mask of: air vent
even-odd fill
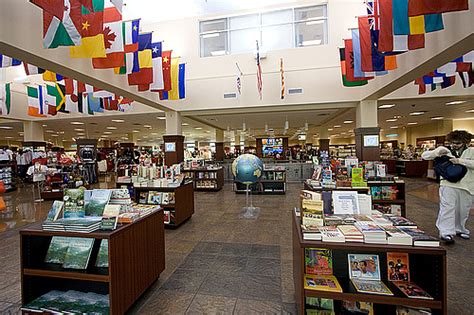
[[[224,93],[224,99],[237,98],[237,94],[235,93]]]
[[[289,89],[288,90],[288,94],[299,94],[303,93],[303,89],[301,88],[291,88]]]

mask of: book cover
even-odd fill
[[[382,281],[378,280],[367,280],[355,279],[351,279],[351,281],[358,292],[365,293],[373,294],[388,295],[393,295],[393,294]]]
[[[325,184],[331,184],[332,182],[332,170],[329,168],[324,168],[322,172],[322,183]]]
[[[103,217],[101,221],[100,228],[102,230],[115,230],[117,226],[119,216],[117,215],[118,216]]]
[[[64,191],[63,202],[64,200],[64,218],[80,218],[85,216],[84,203],[84,193],[85,189],[81,188],[75,189],[71,189],[65,188]]]
[[[130,198],[130,194],[128,190],[129,189],[112,189],[111,197],[110,198],[111,200],[116,199],[128,199]]]
[[[351,279],[370,280],[379,280],[381,279],[379,259],[379,255],[367,254],[348,254],[349,276]]]
[[[87,267],[91,252],[94,241],[94,238],[81,238],[75,237],[70,239],[69,246],[66,253],[63,265],[63,268],[76,269],[87,269]]]
[[[395,281],[394,283],[397,287],[401,291],[409,298],[420,299],[424,299],[433,300],[433,297],[413,282],[399,281]]]
[[[321,195],[320,193],[308,190],[302,190],[301,193],[301,197],[304,199],[317,200],[321,200]]]
[[[64,206],[64,201],[56,200],[54,201],[45,221],[56,221],[59,217]]]
[[[175,204],[175,193],[173,192],[169,192],[168,195],[168,204]]]
[[[85,207],[85,215],[88,216],[102,216],[105,207],[108,203],[110,199],[111,194],[111,190],[105,189],[94,189],[92,192],[91,198],[89,202]]]
[[[23,310],[34,311],[39,311],[43,314],[42,310],[45,306],[46,307],[55,301],[57,301],[61,300],[61,296],[66,292],[63,291],[53,290],[46,293],[27,304],[23,307],[22,308]]]
[[[106,239],[102,239],[101,242],[96,260],[95,266],[101,268],[108,268],[108,240]]]
[[[438,239],[428,235],[423,231],[417,228],[414,228],[400,227],[400,230],[406,233],[412,237],[413,241],[413,245],[418,246],[430,246],[435,247],[439,246],[439,241]]]
[[[345,238],[344,236],[339,230],[336,226],[324,226],[319,228],[319,229],[321,233],[323,242],[345,242]]]
[[[164,224],[170,224],[171,219],[171,215],[169,210],[165,210],[163,211],[164,217]]]
[[[58,236],[53,236],[47,251],[46,256],[44,260],[47,263],[55,263],[60,264],[64,263],[64,259],[69,245],[70,238],[66,237]]]
[[[356,167],[351,169],[351,178],[353,183],[360,183],[364,182],[363,169],[363,168]]]
[[[333,191],[332,194],[333,204],[333,208],[334,214],[359,214],[358,193],[355,191]]]
[[[392,252],[387,252],[387,261],[388,281],[410,281],[409,261],[409,257],[408,253]]]
[[[148,192],[144,191],[143,191],[139,193],[139,203],[142,204],[147,204],[148,198]]]
[[[404,306],[397,306],[396,311],[396,315],[431,315],[432,313],[430,309],[426,308],[419,308]]]
[[[359,194],[357,195],[358,199],[359,209],[359,214],[364,215],[370,215],[372,210],[372,199],[371,195],[363,194]]]
[[[148,196],[148,204],[161,204],[162,194],[161,192],[155,191],[149,191]]]
[[[332,251],[329,249],[309,248],[305,248],[305,274],[326,275],[330,275],[333,273],[332,268]]]
[[[313,297],[305,297],[305,305],[306,315],[333,315],[335,314],[334,309],[334,300],[330,299],[321,298]]]
[[[169,194],[167,192],[163,192],[165,193],[162,193],[162,197],[161,204],[167,205],[168,203],[169,205]]]
[[[369,302],[355,301],[342,301],[342,308],[343,314],[366,315],[374,315],[374,312],[373,303]]]
[[[385,177],[387,175],[386,172],[386,165],[384,164],[377,164],[376,166],[376,170],[377,176],[381,177]]]
[[[332,275],[305,275],[304,280],[304,288],[310,290],[317,290],[322,291],[337,292],[342,293],[342,289],[336,277]]]
[[[303,199],[302,202],[302,225],[307,225],[324,226],[323,216],[324,218],[323,209],[323,201],[319,200],[315,200]]]

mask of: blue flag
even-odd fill
[[[181,99],[185,98],[185,64],[183,63],[181,64],[179,64],[178,85],[179,93],[179,99]]]

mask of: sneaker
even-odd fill
[[[444,235],[446,236],[441,236],[440,239],[445,242],[445,244],[449,245],[450,244],[454,244],[455,242],[454,238],[450,235]]]
[[[459,232],[455,234],[457,235],[457,236],[463,239],[468,240],[470,239],[470,235],[466,233],[463,233]]]

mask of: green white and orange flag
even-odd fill
[[[5,84],[0,84],[0,115],[7,115],[10,113],[11,103],[11,86],[10,82]]]

